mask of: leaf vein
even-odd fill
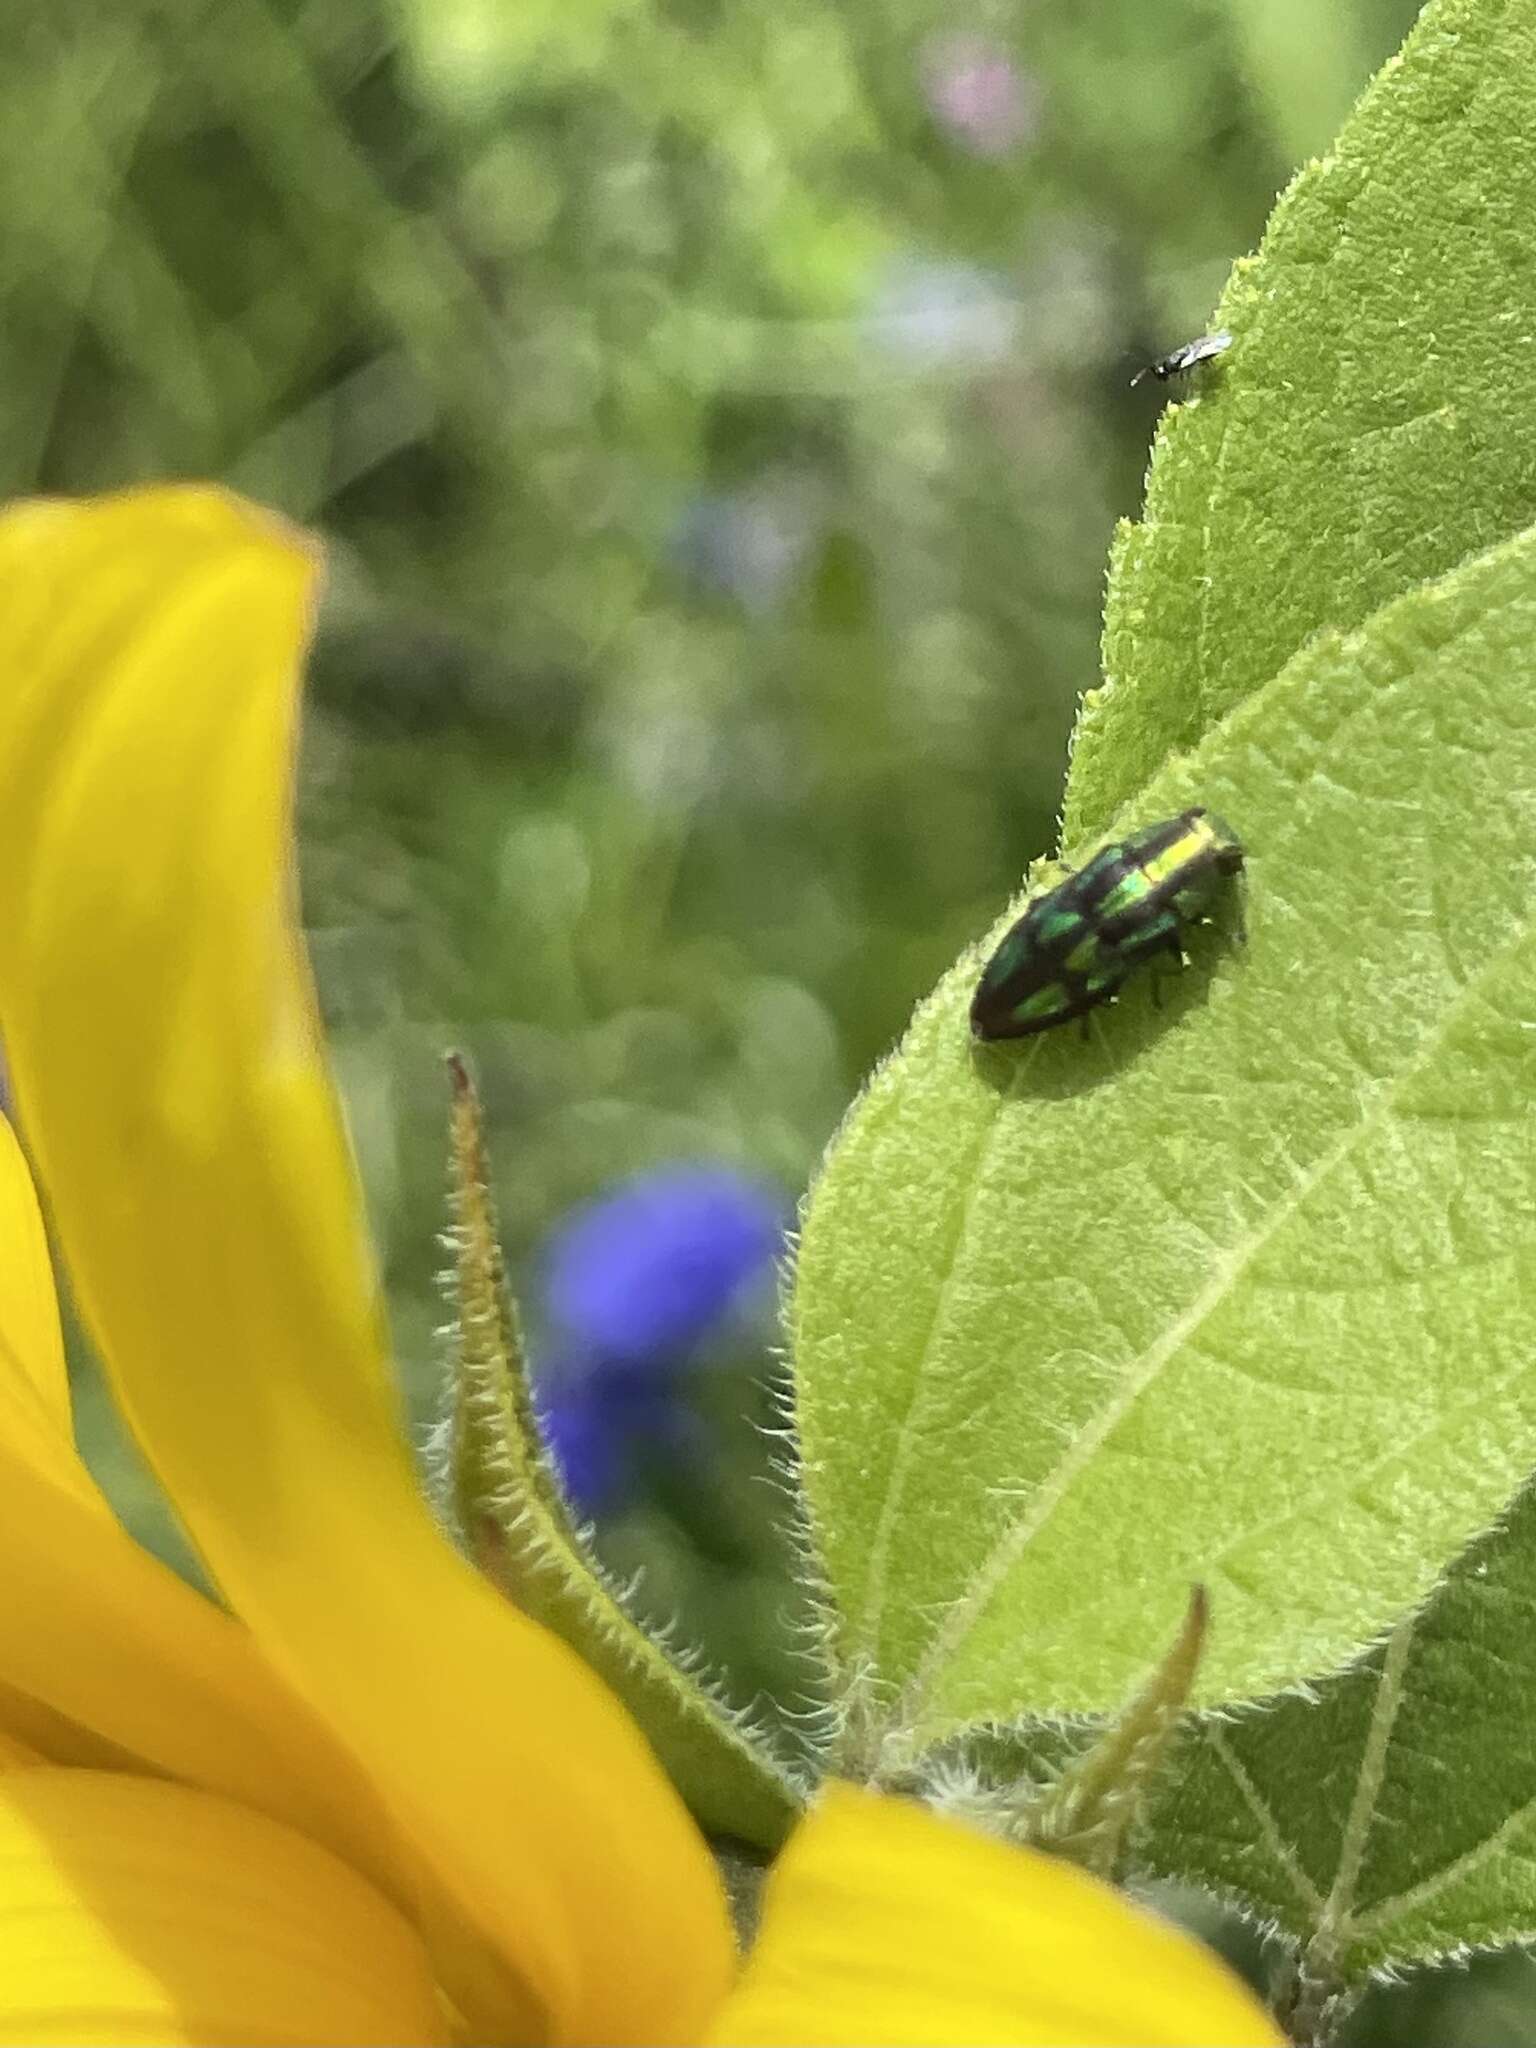
[[[1536,926],[1526,919],[1506,943],[1492,951],[1441,1012],[1415,1052],[1390,1079],[1360,1093],[1357,1116],[1308,1169],[1298,1171],[1295,1181],[1248,1240],[1224,1256],[1190,1304],[1126,1371],[1120,1389],[1082,1430],[1032,1496],[1029,1508],[1004,1528],[959,1594],[917,1664],[903,1692],[902,1711],[912,1726],[939,1672],[973,1628],[1025,1550],[1044,1527],[1087,1465],[1168,1363],[1229,1294],[1231,1288],[1314,1191],[1390,1113],[1396,1094],[1430,1062],[1464,1010],[1479,999],[1479,988],[1530,940]],[[952,1269],[945,1282],[946,1296],[953,1277]]]
[[[1205,1738],[1230,1775],[1241,1798],[1253,1817],[1263,1841],[1305,1908],[1315,1916],[1322,1912],[1325,1904],[1323,1894],[1312,1882],[1291,1845],[1286,1841],[1274,1812],[1218,1730],[1208,1729]]]

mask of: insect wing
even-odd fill
[[[1232,336],[1229,331],[1219,330],[1181,345],[1137,372],[1129,382],[1133,389],[1149,376],[1165,383],[1176,376],[1184,374],[1223,353],[1231,346]]]
[[[988,1039],[1031,1035],[1081,1015],[1111,995],[1127,970],[1106,955],[1084,906],[1084,893],[1102,856],[1030,904],[1002,939],[982,973],[970,1010],[973,1035]]]

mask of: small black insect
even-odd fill
[[[1186,373],[1226,351],[1231,345],[1232,337],[1229,331],[1221,330],[1183,344],[1137,372],[1130,381],[1132,389],[1149,376],[1163,382]]]

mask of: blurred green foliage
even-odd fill
[[[20,0],[0,87],[0,477],[5,489],[88,489],[166,473],[219,476],[325,531],[335,551],[306,774],[306,890],[315,949],[387,1246],[407,1297],[430,1269],[444,1030],[476,1053],[502,1145],[504,1213],[515,1253],[569,1202],[623,1170],[676,1151],[726,1151],[802,1184],[838,1112],[921,993],[1050,837],[1073,701],[1094,674],[1098,595],[1111,516],[1133,507],[1156,396],[1125,389],[1129,366],[1201,325],[1230,259],[1251,243],[1297,152],[1318,145],[1412,14],[1407,0],[1329,7],[1239,0],[951,11],[929,0],[757,7],[692,0],[397,0],[45,6]]]
[[[314,956],[390,1278],[399,1346],[417,1421],[435,1407],[446,1045],[471,1054],[486,1095],[513,1271],[568,1206],[625,1173],[676,1156],[728,1157],[802,1188],[845,1104],[926,990],[1051,842],[1074,700],[1095,678],[1100,589],[1113,518],[1134,511],[1161,391],[1126,387],[1139,362],[1202,330],[1231,261],[1254,244],[1278,188],[1337,122],[1413,17],[1413,0],[980,0],[960,11],[939,0],[187,0],[11,0],[0,103],[0,489],[86,491],[169,474],[219,477],[324,532],[333,566],[314,670],[302,796],[304,893]],[[722,1449],[715,1472],[673,1475],[604,1542],[726,1664],[739,1693],[796,1694],[775,1536],[781,1498],[762,1480],[763,1354],[701,1382]],[[1534,2041],[1525,1964],[1433,1996],[1436,2038]],[[82,1431],[141,1527],[153,1522],[96,1391],[82,1390]],[[1402,1996],[1365,2040],[1414,2037]]]

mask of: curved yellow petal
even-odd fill
[[[93,1492],[74,1450],[69,1388],[48,1245],[28,1167],[14,1132],[0,1114],[0,1446],[11,1441],[63,1483]]]
[[[312,598],[314,566],[300,545],[235,500],[213,491],[163,490],[76,506],[34,505],[0,522],[0,1028],[21,1110],[75,1288],[133,1426],[219,1583],[270,1656],[365,1763],[459,1912],[528,1988],[556,2038],[683,2038],[696,2031],[724,1988],[732,1959],[720,1888],[702,1845],[638,1733],[573,1653],[505,1606],[448,1547],[425,1507],[400,1433],[353,1173],[325,1064],[293,914],[289,813],[298,665]]]
[[[253,2045],[440,2044],[448,2036],[426,1952],[410,1924],[347,1866],[303,1837],[234,1804],[176,1786],[100,1772],[43,1769],[0,1776],[0,2043],[40,2043]]]
[[[92,1728],[74,1720],[55,1707],[0,1678],[0,1750],[4,1768],[62,1765],[135,1774],[145,1769],[143,1760]]]
[[[222,1794],[311,1833],[394,1893],[405,1893],[411,1880],[378,1801],[355,1761],[263,1661],[247,1630],[136,1545],[103,1508],[16,1459],[0,1461],[0,1730],[57,1762],[132,1769],[170,1777]]]
[[[791,1839],[768,1882],[760,1936],[741,1980],[708,2037],[719,2048],[853,2048],[876,2041],[899,2048],[1237,2048],[1283,2048],[1283,2038],[1235,1976],[1200,1944],[1067,1863],[1007,1846],[907,1802],[833,1786]]]
[[[140,1548],[119,1528],[74,1448],[68,1384],[46,1236],[27,1165],[13,1131],[0,1116],[0,1558],[0,1769],[44,1761],[165,1774],[241,1800],[313,1833],[379,1879],[402,1889],[407,1879],[375,1799],[353,1763],[260,1658],[246,1631]]]
[[[5,1709],[12,1703],[4,1697],[4,1690],[0,1687],[0,1772],[44,1766],[51,1760],[46,1750],[32,1745],[8,1726]]]

